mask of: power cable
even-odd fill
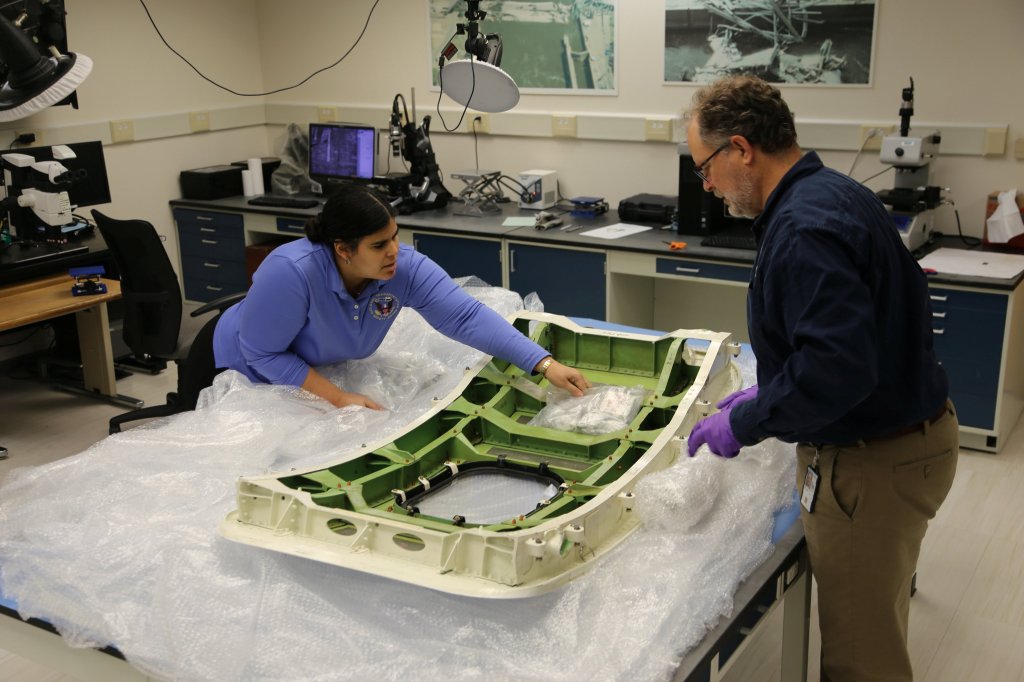
[[[168,42],[158,27],[144,0],[139,0],[149,20],[157,34],[168,49],[183,61],[201,77],[213,85],[234,95],[245,97],[254,97],[274,94],[296,88],[304,84],[317,75],[338,65],[352,52],[362,39],[366,31],[373,13],[381,0],[375,0],[369,12],[361,32],[351,47],[338,59],[333,63],[315,71],[301,81],[292,85],[264,92],[248,93],[238,92],[215,81],[203,73]]]

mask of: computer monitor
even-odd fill
[[[5,161],[2,165],[10,222],[21,239],[30,239],[42,237],[51,238],[55,230],[47,228],[34,214],[31,208],[17,206],[16,201],[18,195],[26,188],[33,188],[48,192],[66,191],[71,205],[76,208],[109,203],[111,198],[102,142],[97,141],[63,144],[74,152],[74,158],[57,159],[69,172],[68,178],[55,185],[42,174],[28,167],[15,165]],[[17,154],[29,156],[36,162],[54,161],[54,149],[52,145],[27,148],[16,148],[0,152],[0,155]]]
[[[369,182],[374,178],[376,147],[376,129],[370,125],[334,123],[309,123],[309,174],[312,179],[323,184],[341,181]]]

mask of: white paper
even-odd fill
[[[254,194],[260,195],[265,193],[263,177],[263,167],[261,158],[250,158],[248,161],[248,169],[251,174]]]
[[[1015,237],[1024,233],[1024,221],[1021,216],[1020,209],[1016,202],[1017,189],[1012,189],[998,193],[998,204],[995,211],[986,221],[988,242],[1004,243]]]
[[[254,196],[256,193],[253,186],[252,173],[248,170],[242,170],[242,176],[243,192],[244,196]]]
[[[502,225],[508,227],[527,227],[525,226],[533,227],[536,221],[534,217],[508,217],[503,221]]]
[[[651,227],[624,223],[615,224],[580,233],[581,236],[585,236],[606,239],[616,239],[652,229]]]
[[[940,248],[917,261],[923,269],[932,269],[941,274],[976,276],[1004,279],[1013,279],[1024,270],[1024,256],[992,252],[985,252]]]

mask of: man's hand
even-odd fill
[[[584,390],[590,388],[591,384],[579,370],[566,366],[556,361],[551,362],[544,374],[545,378],[553,385],[566,390],[572,395],[576,397],[580,397],[584,394]]]
[[[748,401],[756,398],[758,391],[758,384],[749,387],[733,393],[724,398],[716,404],[716,408],[723,409],[730,408],[740,403]]]
[[[688,439],[687,446],[689,456],[693,457],[700,446],[706,444],[714,454],[727,458],[735,457],[742,446],[733,434],[729,419],[730,408],[726,408],[700,421],[694,426]]]

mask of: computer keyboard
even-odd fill
[[[318,199],[305,197],[294,197],[282,195],[261,195],[248,200],[249,205],[273,207],[294,208],[312,208],[318,206],[320,203]]]
[[[726,234],[711,234],[700,241],[701,245],[711,247],[752,250],[757,250],[757,244],[753,235]]]

